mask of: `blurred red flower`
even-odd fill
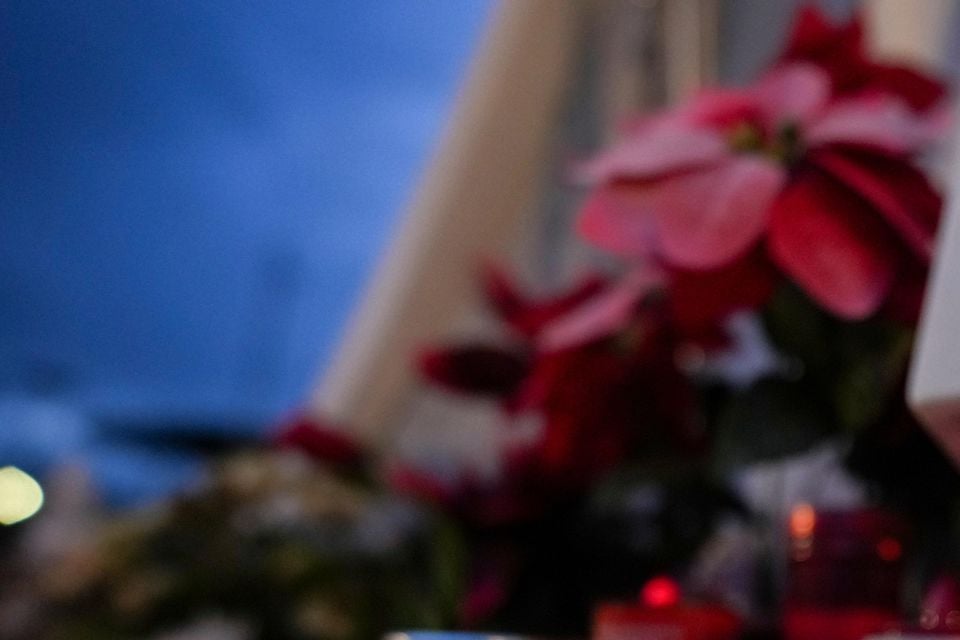
[[[328,422],[304,413],[298,413],[280,424],[274,439],[276,447],[300,450],[316,460],[344,468],[360,467],[365,463],[366,455],[363,447],[359,441],[350,435],[346,427]]]
[[[779,59],[781,63],[806,62],[815,64],[829,75],[835,95],[854,94],[875,91],[892,94],[903,100],[915,110],[925,110],[935,106],[947,95],[942,82],[923,72],[909,67],[872,60],[866,53],[864,41],[864,25],[860,15],[856,14],[847,22],[833,25],[817,7],[810,5],[801,8],[796,17],[785,50]]]
[[[528,359],[524,354],[495,346],[473,343],[425,349],[419,355],[417,363],[420,373],[428,380],[441,387],[451,391],[498,397],[509,395],[515,390],[527,373],[529,366]]]
[[[660,273],[635,271],[614,284],[598,277],[559,296],[534,301],[525,297],[505,274],[495,273],[492,304],[510,318],[537,318],[523,325],[526,339],[517,347],[519,354],[473,344],[430,351],[420,360],[421,372],[434,384],[460,392],[499,396],[506,423],[523,422],[539,426],[535,436],[503,445],[500,477],[486,480],[467,473],[455,478],[439,478],[432,473],[401,465],[389,472],[390,483],[401,492],[432,502],[476,524],[491,526],[530,519],[582,492],[641,448],[653,444],[684,447],[697,446],[699,435],[691,419],[694,405],[689,380],[677,369],[677,349],[688,338],[674,330],[674,311],[660,293],[665,283]],[[720,316],[700,313],[693,325],[701,335],[719,334],[716,324]]]
[[[772,263],[824,308],[845,319],[862,319],[876,312],[892,293],[899,273],[928,264],[940,203],[938,195],[909,159],[939,132],[937,122],[915,112],[895,94],[875,91],[832,99],[829,74],[810,64],[791,63],[779,66],[754,86],[740,91],[706,91],[675,111],[641,123],[620,143],[583,166],[579,175],[595,187],[580,211],[579,230],[585,238],[605,250],[693,272],[725,268],[749,254],[762,240]]]
[[[576,491],[584,489],[636,453],[641,446],[650,451],[657,451],[657,444],[674,448],[694,446],[697,442],[697,432],[690,418],[695,406],[689,382],[676,366],[676,343],[662,319],[653,315],[642,314],[631,330],[612,341],[601,341],[542,354],[510,403],[510,409],[517,417],[531,412],[541,419],[540,437],[508,451],[508,473],[524,482],[540,485],[552,492]]]

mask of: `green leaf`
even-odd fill
[[[745,392],[732,396],[720,413],[715,434],[713,471],[723,474],[742,465],[784,457],[802,452],[815,445],[834,431],[829,409],[812,394],[808,386],[801,383],[770,377],[758,382]]]
[[[450,624],[465,590],[467,575],[466,559],[467,551],[465,543],[459,530],[451,521],[438,516],[438,521],[432,533],[431,542],[433,554],[431,558],[435,592],[441,615],[438,620],[439,625]]]
[[[762,317],[772,343],[780,352],[797,358],[803,362],[807,368],[819,369],[828,368],[832,353],[831,344],[835,336],[833,320],[813,303],[798,288],[788,285],[780,288],[765,308]]]
[[[843,359],[836,378],[834,394],[837,417],[842,427],[851,431],[858,431],[882,419],[884,414],[899,399],[894,396],[903,393],[903,382],[913,342],[912,332],[885,323],[872,321],[845,326],[842,331]]]

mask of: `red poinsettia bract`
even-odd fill
[[[653,440],[673,446],[691,446],[698,438],[689,420],[691,403],[689,382],[677,369],[675,353],[683,338],[675,332],[666,300],[657,294],[665,282],[657,272],[633,272],[615,284],[598,277],[556,297],[537,301],[528,300],[504,274],[490,271],[487,290],[493,306],[522,339],[515,350],[473,344],[430,350],[420,360],[420,370],[433,384],[459,392],[498,397],[506,422],[536,423],[540,428],[533,439],[510,440],[502,452],[502,474],[494,483],[466,475],[453,482],[407,467],[393,468],[390,478],[395,488],[439,504],[476,523],[490,526],[527,519],[573,497]],[[699,336],[710,333],[706,317],[695,323]]]
[[[279,448],[299,450],[316,460],[338,467],[347,469],[358,468],[366,463],[366,453],[361,443],[351,435],[347,427],[331,423],[309,415],[305,412],[295,414],[282,422],[276,431],[274,442]]]
[[[873,60],[866,52],[864,26],[861,16],[857,13],[845,23],[832,24],[816,6],[804,6],[798,11],[785,49],[779,59],[778,63],[805,62],[815,64],[829,75],[835,95],[853,95],[874,91],[895,95],[915,110],[922,111],[937,106],[947,94],[944,85],[934,78],[918,70],[902,65]]]
[[[607,251],[698,273],[725,268],[761,247],[772,263],[824,308],[845,319],[861,319],[871,315],[892,298],[911,298],[898,289],[916,286],[928,263],[941,200],[912,159],[941,131],[941,119],[914,107],[927,105],[937,92],[924,90],[929,98],[909,103],[883,79],[896,74],[895,69],[869,63],[859,54],[859,40],[801,25],[784,60],[752,87],[741,90],[705,91],[674,111],[639,123],[621,142],[583,166],[579,177],[594,186],[579,217],[579,230],[584,238]],[[819,66],[820,58],[871,72],[854,90],[844,71]],[[817,47],[828,40],[848,52],[830,57]],[[802,14],[801,20],[813,21],[812,14]],[[834,91],[842,79],[843,92]]]

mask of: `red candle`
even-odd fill
[[[742,629],[742,622],[737,615],[719,606],[683,604],[659,607],[652,607],[641,604],[627,604],[607,603],[599,606],[595,613],[592,640],[732,640],[738,637]]]
[[[818,511],[809,505],[799,505],[792,512],[789,523],[790,544],[789,575],[783,614],[783,627],[785,640],[861,640],[869,634],[896,628],[900,618],[898,607],[902,568],[903,541],[907,536],[906,526],[896,515],[877,509],[862,509],[846,511]]]

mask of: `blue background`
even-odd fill
[[[0,6],[0,461],[40,471],[55,460],[78,456],[94,466],[96,477],[116,501],[140,500],[174,487],[197,464],[194,452],[139,443],[130,434],[167,429],[255,435],[274,417],[300,401],[323,368],[435,142],[488,13],[489,0],[286,0],[162,2],[23,0]]]

